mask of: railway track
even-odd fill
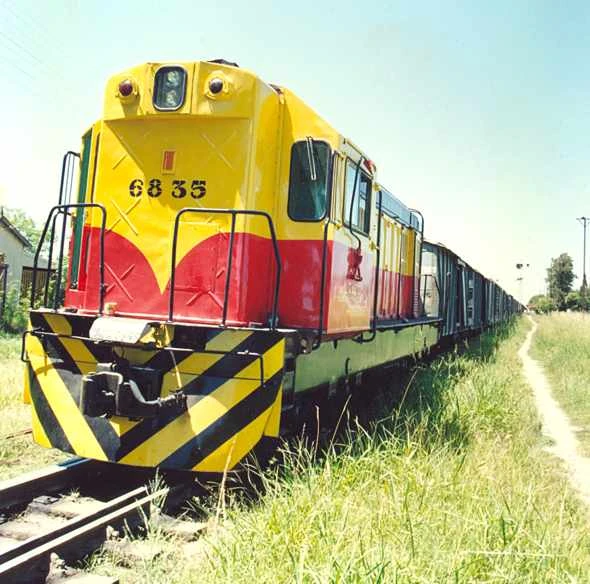
[[[156,505],[160,506],[165,500],[166,509],[176,509],[196,491],[194,481],[184,476],[156,477],[155,472],[123,467],[84,459],[74,459],[0,483],[0,583],[28,584],[47,581],[49,576],[51,583],[71,580],[80,583],[85,581],[115,583],[117,579],[105,577],[94,577],[74,572],[52,573],[52,563],[59,557],[59,563],[71,566],[99,548],[113,531],[136,533],[142,528]]]

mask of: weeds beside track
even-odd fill
[[[234,491],[223,492],[210,515],[219,519],[203,538],[198,553],[185,558],[170,541],[163,556],[152,562],[132,565],[130,570],[117,567],[117,559],[107,554],[93,559],[93,570],[111,574],[124,573],[126,582],[155,582],[165,574],[168,582],[489,582],[585,582],[590,571],[590,533],[586,517],[555,460],[545,452],[537,415],[516,354],[528,325],[521,320],[509,333],[486,334],[479,345],[464,353],[444,356],[428,366],[421,366],[400,407],[392,408],[383,395],[380,401],[381,422],[364,428],[349,419],[349,431],[323,451],[297,444],[284,452],[285,466],[262,474],[260,497],[253,502]],[[153,534],[160,544],[167,539]]]
[[[0,437],[7,438],[0,440],[0,480],[15,476],[28,471],[63,459],[64,454],[56,450],[49,450],[36,445],[29,434],[24,432],[31,427],[31,414],[29,406],[23,404],[23,391],[24,367],[19,358],[21,345],[21,337],[17,335],[10,335],[0,334]]]
[[[420,366],[406,394],[391,400],[385,390],[372,399],[367,418],[381,420],[376,424],[357,424],[353,418],[343,418],[349,428],[324,450],[294,442],[284,450],[284,468],[272,467],[258,477],[260,496],[246,498],[237,490],[223,490],[202,504],[209,518],[207,533],[188,553],[156,525],[148,526],[148,540],[160,545],[162,554],[142,561],[113,552],[96,553],[87,564],[93,572],[121,576],[124,582],[522,582],[585,582],[590,571],[590,533],[586,516],[561,471],[559,464],[546,451],[530,391],[524,382],[516,352],[529,325],[523,320],[512,331],[486,335],[467,352],[441,357],[428,366]],[[13,390],[20,400],[20,376]],[[28,423],[27,410],[23,405],[23,426]],[[21,428],[5,427],[5,433]]]

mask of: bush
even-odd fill
[[[28,297],[21,297],[20,290],[16,287],[10,287],[7,292],[3,315],[0,323],[3,330],[12,333],[20,333],[26,330],[28,322],[29,301]]]
[[[529,304],[532,310],[538,313],[545,314],[550,313],[556,309],[556,305],[550,297],[541,294],[535,296],[530,299]]]
[[[589,302],[588,297],[586,291],[572,291],[567,294],[565,301],[566,308],[570,310],[579,311],[589,310]]]

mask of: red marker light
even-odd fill
[[[224,86],[223,80],[219,78],[213,78],[209,83],[209,91],[213,94],[218,94],[223,90]]]
[[[125,79],[119,83],[118,89],[119,93],[122,97],[127,97],[131,95],[134,89],[132,81],[128,79]]]
[[[364,164],[367,169],[372,173],[374,173],[376,169],[376,165],[375,164],[372,160],[368,159],[364,159]]]

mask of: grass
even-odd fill
[[[13,436],[31,427],[30,406],[22,403],[24,366],[20,360],[20,336],[1,335],[0,340],[0,479],[5,479],[42,466],[56,460],[64,459],[65,455],[39,446],[34,443],[30,434]]]
[[[541,362],[550,381],[554,396],[569,416],[574,426],[579,429],[576,435],[580,441],[582,454],[590,457],[590,313],[554,313],[550,315],[534,317],[539,326],[532,345],[532,356]]]
[[[209,501],[196,502],[208,509],[210,527],[204,537],[187,553],[178,542],[155,532],[150,538],[163,546],[164,553],[153,561],[131,562],[109,554],[94,555],[90,563],[94,572],[120,576],[126,582],[338,583],[393,582],[415,583],[448,582],[585,582],[590,572],[590,526],[556,461],[546,453],[530,391],[522,379],[516,352],[529,325],[523,319],[508,334],[486,335],[482,342],[465,353],[447,356],[420,368],[397,408],[380,396],[381,419],[367,428],[350,419],[348,430],[323,451],[297,443],[286,446],[282,463],[261,474],[258,497],[244,497],[239,490],[221,491]]]

